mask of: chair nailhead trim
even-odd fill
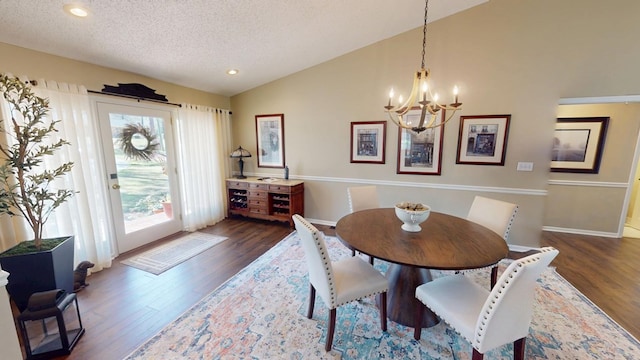
[[[388,288],[383,291],[377,291],[367,295],[351,300],[340,303],[336,303],[337,297],[336,299],[335,285],[331,268],[331,262],[328,254],[322,251],[321,255],[325,265],[325,270],[329,279],[329,287],[331,298],[331,302],[336,304],[333,307],[329,306],[330,309],[333,309],[350,302],[357,301],[364,298],[387,292]],[[320,239],[316,232],[314,239],[318,248],[322,250]],[[316,231],[306,224],[304,224],[310,232],[314,233]]]
[[[477,351],[484,337],[487,324],[492,315],[494,309],[498,299],[501,297],[505,290],[511,283],[510,279],[514,278],[517,272],[524,268],[525,264],[528,264],[540,261],[541,257],[539,255],[521,262],[517,263],[517,266],[513,268],[512,272],[507,279],[501,279],[500,287],[495,290],[495,295],[488,305],[481,320],[475,335],[475,339],[468,339],[454,328],[451,325],[448,321],[444,320],[446,324],[469,342]],[[556,250],[552,248],[541,248],[541,253],[552,251]],[[441,315],[437,313],[435,314],[442,319]]]

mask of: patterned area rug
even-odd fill
[[[227,239],[227,237],[218,236],[201,232],[192,232],[162,245],[153,248],[145,252],[121,261],[122,264],[134,267],[151,273],[157,275],[179,264]]]
[[[413,340],[413,329],[389,321],[386,334],[379,327],[379,313],[372,298],[338,308],[333,351],[324,352],[327,310],[321,299],[317,299],[313,320],[306,317],[308,291],[307,268],[303,251],[294,232],[265,254],[202,300],[127,357],[127,359],[405,359],[471,359],[471,346],[442,322],[432,328],[424,329],[420,342]],[[526,359],[640,359],[640,343],[549,267],[542,275],[537,293],[533,321],[526,345]],[[332,260],[351,255],[335,238],[328,237],[327,244]],[[513,359],[512,345],[505,345],[486,354],[485,359]],[[468,274],[478,282],[488,287],[488,273],[480,271]],[[389,264],[376,260],[376,267],[383,272]],[[434,277],[445,275],[434,270]]]

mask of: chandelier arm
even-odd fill
[[[427,105],[423,106],[422,106],[420,118],[419,124],[417,127],[417,128],[421,128],[424,126],[425,118],[427,111],[427,109],[430,107]],[[431,122],[432,121],[428,122],[431,123]]]
[[[456,108],[454,108],[451,112],[451,114],[447,117],[443,123],[443,124],[447,122],[451,119],[458,109]]]
[[[436,113],[432,113],[434,114],[431,114],[429,123],[425,127],[425,129],[430,129],[440,126],[436,124],[434,127],[434,124],[437,118]]]
[[[410,127],[406,125],[401,121],[401,116],[402,115],[396,115],[392,114],[391,112],[387,112],[389,119],[400,128],[410,129]],[[398,118],[398,119],[395,118],[395,116],[399,117]]]
[[[450,120],[454,117],[453,116],[457,110],[458,109],[453,109],[453,111],[446,117],[444,121],[434,125],[430,127],[429,126],[425,128],[436,128],[444,125]],[[434,119],[435,121],[435,118]]]
[[[404,103],[390,109],[389,111],[392,111],[402,115],[406,114],[411,108],[412,104],[414,104],[419,96],[420,82],[420,77],[423,72],[417,72],[414,77],[412,89],[409,97]]]
[[[452,111],[456,112],[454,111],[460,110],[460,109],[459,105],[455,106],[455,104],[451,104],[453,105],[440,105],[440,108],[444,110]]]
[[[404,106],[402,107],[396,108],[398,109],[394,111],[392,110],[394,112],[400,117],[406,114],[410,109],[408,106]]]

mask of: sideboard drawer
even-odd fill
[[[268,190],[268,184],[263,184],[249,183],[249,189],[253,189]]]
[[[268,209],[266,208],[257,208],[253,207],[249,209],[249,213],[255,214],[268,215]]]
[[[251,189],[250,191],[249,189],[249,198],[267,199],[267,191],[263,190],[255,190]]]
[[[249,184],[247,182],[237,181],[227,181],[227,184],[228,188],[235,189],[247,189]]]
[[[292,188],[291,186],[277,185],[269,185],[269,190],[270,192],[285,193],[290,193]]]
[[[257,208],[262,208],[266,209],[268,206],[268,202],[265,198],[265,200],[259,199],[254,199],[250,198],[249,201],[249,207],[252,208],[256,207]]]

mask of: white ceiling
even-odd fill
[[[0,42],[6,43],[99,65],[140,74],[153,78],[221,95],[231,96],[423,25],[424,0],[84,0],[80,1],[89,9],[90,15],[84,19],[72,17],[63,11],[63,5],[71,0],[0,0]],[[430,22],[488,1],[484,0],[431,0],[429,7]],[[230,76],[225,73],[230,68],[240,69],[238,75]]]

